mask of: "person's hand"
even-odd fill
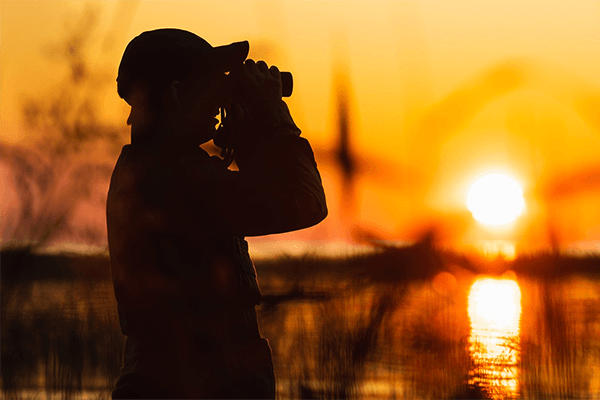
[[[249,58],[243,65],[238,73],[241,90],[238,97],[235,96],[229,109],[232,130],[236,132],[235,136],[236,160],[239,166],[244,165],[249,157],[260,147],[262,143],[277,135],[290,135],[299,136],[301,132],[294,122],[287,106],[282,97],[282,86],[280,70],[274,66],[268,67],[264,61],[255,62]]]
[[[241,72],[241,84],[243,91],[250,102],[258,100],[271,100],[276,101],[282,99],[282,90],[281,75],[279,69],[274,65],[269,68],[264,61],[259,61],[255,63],[252,59],[247,59]]]

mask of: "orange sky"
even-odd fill
[[[599,190],[581,183],[581,171],[600,170],[600,64],[600,6],[595,2],[477,2],[439,1],[417,2],[284,2],[206,1],[76,2],[2,1],[0,11],[0,84],[2,141],[26,145],[32,141],[21,125],[20,108],[24,97],[46,95],[65,78],[67,71],[46,56],[87,7],[98,11],[98,27],[93,31],[92,66],[113,81],[122,51],[129,40],[143,31],[160,27],[176,27],[192,30],[215,45],[250,39],[252,57],[264,59],[294,73],[296,91],[288,101],[295,119],[319,154],[333,146],[336,136],[333,77],[336,70],[347,69],[352,93],[351,116],[354,149],[372,163],[386,162],[396,166],[386,180],[371,176],[360,177],[356,192],[356,213],[361,224],[388,237],[410,237],[427,223],[450,227],[450,235],[460,238],[505,237],[543,243],[549,216],[564,234],[565,242],[600,240]],[[528,211],[509,234],[484,232],[466,214],[465,198],[470,184],[485,172],[505,172],[519,181],[525,189]],[[110,84],[97,95],[106,123],[124,124],[128,108],[116,95],[116,85]],[[338,177],[324,159],[321,163],[328,190],[333,219],[337,219]],[[547,187],[560,187],[560,181],[572,182],[572,190],[563,190],[560,195]],[[343,235],[338,228],[327,227],[330,236]],[[539,192],[555,192],[551,202]]]

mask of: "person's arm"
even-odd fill
[[[243,236],[254,236],[286,232],[305,228],[316,224],[323,220],[327,214],[325,195],[311,148],[307,140],[293,135],[280,135],[270,138],[260,146],[240,169],[220,185],[214,188],[213,197],[216,212],[220,213],[225,228],[234,235]]]
[[[306,139],[299,137],[300,131],[292,119],[287,106],[281,97],[281,79],[277,67],[268,68],[264,62],[255,63],[249,59],[243,71],[242,83],[246,94],[240,103],[232,107],[238,135],[238,144],[236,148],[236,161],[240,171],[218,171],[220,166],[216,165],[213,171],[219,178],[206,180],[203,170],[206,166],[191,167],[185,175],[191,180],[185,186],[188,191],[184,198],[193,203],[188,207],[201,207],[205,213],[201,219],[205,229],[237,236],[254,236],[286,232],[305,228],[317,224],[327,216],[327,209],[324,190],[311,147]],[[196,180],[193,176],[193,171],[200,171]]]
[[[307,140],[299,137],[301,132],[294,122],[281,94],[281,78],[279,70],[274,65],[270,68],[262,61],[247,60],[241,71],[241,84],[244,95],[241,101],[233,110],[239,127],[236,159],[239,169],[239,177],[216,188],[216,197],[225,221],[232,231],[244,236],[253,236],[284,232],[301,229],[317,224],[327,216],[327,210],[324,191],[312,150]]]
[[[182,168],[177,176],[182,180],[176,184],[177,190],[169,196],[176,203],[167,208],[173,213],[172,222],[177,231],[185,230],[189,234],[210,232],[221,235],[242,236],[255,236],[286,232],[305,228],[317,224],[327,216],[327,209],[324,189],[309,141],[292,133],[286,134],[280,131],[280,135],[273,135],[254,148],[239,165],[239,171],[228,171],[218,158],[191,158],[182,162]]]

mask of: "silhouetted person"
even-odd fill
[[[320,222],[327,214],[324,192],[310,145],[301,135],[282,99],[280,73],[276,67],[246,59],[250,47],[247,41],[214,48],[193,33],[175,29],[162,29],[143,33],[131,41],[125,50],[118,72],[118,93],[130,106],[131,144],[124,146],[113,173],[107,203],[108,237],[112,274],[122,333],[127,337],[123,365],[113,398],[275,398],[275,382],[269,342],[260,336],[255,309],[260,300],[260,290],[244,236],[266,235],[305,228]],[[236,139],[236,161],[240,171],[231,171],[220,157],[211,157],[198,146],[215,138],[218,110],[224,106],[229,113]]]

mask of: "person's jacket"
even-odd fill
[[[220,158],[210,156],[199,147],[185,152],[151,144],[136,143],[124,146],[113,173],[107,200],[107,227],[112,276],[122,333],[127,336],[123,366],[117,388],[141,392],[149,386],[168,388],[170,395],[184,389],[182,396],[198,397],[198,393],[224,393],[216,385],[227,386],[236,369],[252,371],[262,377],[262,371],[272,371],[269,348],[260,337],[254,307],[261,300],[255,269],[248,253],[248,245],[244,237],[288,232],[318,224],[327,214],[325,195],[310,144],[293,130],[278,130],[279,135],[270,135],[258,145],[239,149],[236,159],[240,171],[229,170]],[[218,375],[219,368],[227,370],[227,375]],[[264,369],[257,366],[263,358]],[[215,364],[231,366],[217,368]],[[145,396],[160,396],[154,392]]]
[[[201,147],[182,154],[164,147],[141,144],[125,145],[113,172],[107,202],[107,225],[112,274],[123,334],[135,336],[137,330],[162,329],[165,322],[177,318],[176,314],[205,316],[222,306],[252,305],[259,304],[260,298],[255,269],[248,253],[248,245],[244,237],[279,233],[302,229],[316,224],[327,216],[325,196],[311,147],[306,140],[292,133],[268,137],[258,148],[241,155],[238,161],[239,171],[229,170],[218,157],[210,157]]]

